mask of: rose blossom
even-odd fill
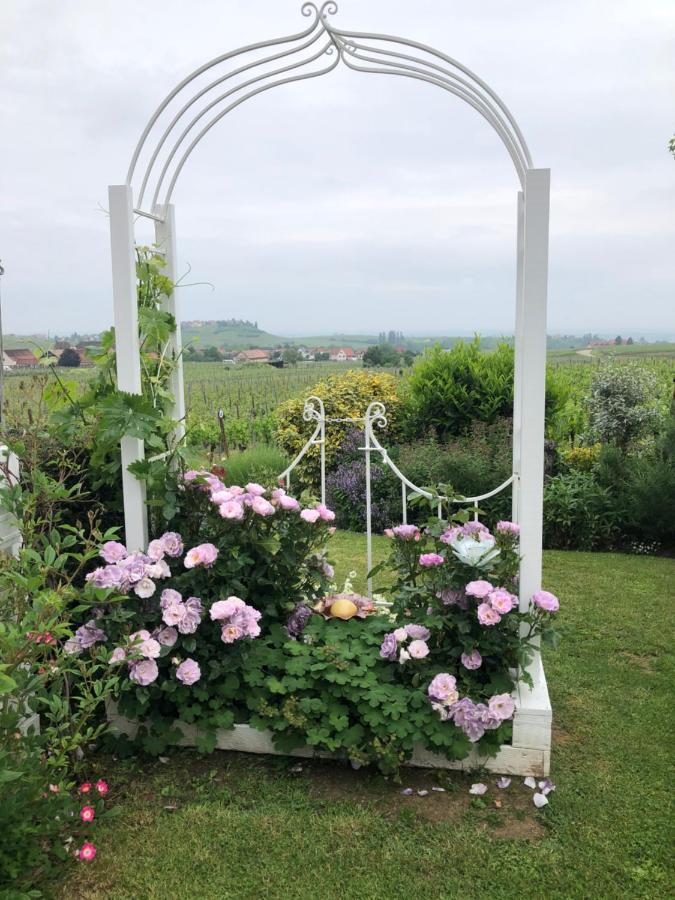
[[[147,686],[157,679],[159,672],[157,664],[154,659],[143,659],[131,664],[129,675],[130,679],[141,686]]]
[[[155,583],[146,575],[137,582],[134,586],[134,592],[140,599],[146,599],[153,595],[156,589]]]
[[[318,509],[305,509],[301,511],[300,516],[304,521],[311,524],[316,523],[320,515]]]
[[[501,721],[511,718],[515,710],[515,704],[511,695],[507,693],[491,696],[488,702],[488,707],[491,714]]]
[[[421,536],[420,529],[415,525],[407,524],[403,524],[394,527],[391,531],[393,536],[405,541],[411,541],[409,540],[419,541]]]
[[[199,665],[195,660],[188,658],[179,665],[176,670],[176,677],[184,684],[189,686],[197,682],[201,678],[201,673]]]
[[[483,602],[477,607],[477,614],[478,620],[481,625],[490,626],[497,624],[501,621],[501,615],[487,603]]]
[[[298,501],[294,498],[287,495],[279,496],[279,504],[282,509],[288,511],[297,511],[300,509],[300,505]]]
[[[230,617],[246,606],[243,600],[235,596],[231,596],[224,600],[216,601],[210,608],[210,616],[212,620],[222,620]]]
[[[169,626],[161,629],[157,635],[157,640],[161,646],[173,647],[176,642],[178,635],[177,630],[173,627]]]
[[[88,823],[94,820],[95,816],[95,809],[91,806],[85,806],[81,808],[79,815],[83,822]]]
[[[316,509],[319,513],[320,518],[324,521],[330,522],[335,520],[336,517],[334,512],[328,508],[325,504],[319,504]]]
[[[122,560],[128,556],[128,552],[125,546],[119,542],[115,541],[107,541],[101,546],[100,555],[107,563],[113,564]]]
[[[416,659],[420,659],[424,658],[429,654],[429,650],[428,646],[424,640],[416,639],[417,640],[412,640],[408,647],[408,651],[411,658]]]
[[[458,695],[456,689],[456,678],[448,673],[439,673],[433,679],[429,685],[427,691],[429,697],[438,701],[449,704],[456,702]]]
[[[251,503],[251,507],[255,513],[264,517],[265,517],[275,514],[275,507],[267,500],[261,496],[255,496]]]
[[[225,643],[232,643],[245,636],[243,630],[240,626],[232,624],[226,624],[222,627],[221,634],[221,640]]]
[[[408,633],[405,627],[400,627],[395,629],[393,633],[394,637],[396,638],[397,642],[402,642],[406,640],[408,636]]]
[[[201,565],[208,569],[215,561],[218,554],[217,548],[212,543],[203,543],[189,550],[185,556],[184,561],[185,568],[191,569]]]
[[[424,641],[428,640],[431,633],[427,627],[416,624],[409,624],[405,626],[406,635],[413,639],[418,639]]]
[[[87,782],[81,784],[78,788],[78,792],[81,793],[88,793],[91,791],[92,785],[91,783]]]
[[[163,610],[169,607],[169,606],[178,604],[182,602],[182,596],[178,591],[168,588],[163,590],[160,596],[160,606]]]
[[[182,602],[172,603],[163,610],[162,619],[165,624],[169,626],[177,626],[184,616],[186,612],[186,608]]]
[[[166,555],[172,558],[177,558],[183,553],[184,545],[181,535],[176,532],[165,532],[160,538],[160,540]]]
[[[161,651],[161,647],[158,641],[150,637],[142,642],[138,648],[139,651],[144,658],[158,658]]]
[[[93,618],[86,623],[78,628],[75,633],[75,639],[81,649],[90,649],[95,643],[107,640],[107,636],[96,624]]]
[[[152,560],[157,561],[163,558],[165,551],[164,545],[161,539],[155,539],[150,542],[147,550],[147,554]]]
[[[380,657],[389,660],[395,660],[396,656],[398,643],[394,633],[386,633],[384,636],[380,649]]]
[[[467,595],[482,599],[488,596],[494,589],[493,585],[489,582],[485,580],[476,580],[468,583],[465,588],[465,592]]]
[[[106,781],[100,778],[95,784],[96,789],[100,795],[106,795],[109,791],[109,787]]]
[[[503,588],[499,588],[489,594],[488,600],[493,609],[502,615],[507,613],[517,606],[517,598]]]
[[[532,601],[534,605],[547,612],[557,612],[559,609],[559,599],[553,594],[545,590],[541,590],[532,594]]]
[[[219,512],[222,518],[239,521],[242,520],[244,516],[244,509],[241,503],[235,500],[229,500],[222,503],[219,507]]]
[[[477,670],[482,664],[482,658],[478,650],[474,649],[469,653],[462,653],[461,658],[461,662],[464,667],[469,670]]]
[[[246,491],[250,494],[256,496],[262,496],[265,492],[265,488],[259,484],[255,483],[248,483],[246,486]]]
[[[495,529],[498,534],[509,534],[514,536],[518,536],[520,532],[520,527],[518,524],[508,521],[498,521]]]
[[[444,561],[444,558],[438,554],[434,553],[420,554],[419,563],[422,567],[431,567],[443,565]]]
[[[171,573],[168,565],[164,559],[162,559],[150,564],[146,565],[145,569],[147,578],[157,579],[169,577]]]
[[[116,664],[121,662],[126,659],[126,654],[125,650],[121,647],[116,647],[112,652],[108,661],[110,665]]]

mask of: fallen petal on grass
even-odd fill
[[[534,790],[537,786],[537,784],[535,780],[532,776],[529,776],[524,779],[524,785]]]
[[[442,787],[438,786],[432,786],[431,790],[434,792],[440,792],[438,793],[446,792],[446,789]]]
[[[536,792],[533,796],[533,802],[537,808],[541,808],[549,803],[548,798],[542,793]]]
[[[423,797],[427,796],[429,793],[429,791],[424,789],[417,791],[418,796]]]
[[[487,785],[483,783],[475,783],[470,786],[469,793],[475,795],[482,795],[486,793],[488,789]]]
[[[402,789],[401,793],[406,796],[410,796],[414,793],[413,788],[408,788]]]
[[[496,782],[496,786],[501,789],[505,789],[509,787],[511,783],[511,778],[506,777],[502,777]]]
[[[546,796],[553,791],[555,791],[556,787],[554,783],[548,778],[539,782],[538,786],[541,792]]]

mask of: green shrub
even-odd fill
[[[572,472],[555,476],[545,481],[544,494],[544,544],[548,548],[590,550],[597,549],[612,549],[619,535],[622,518],[610,490],[600,484],[591,472]]]
[[[659,412],[655,405],[657,398],[657,379],[651,371],[639,365],[617,364],[608,360],[599,367],[592,381],[589,401],[590,431],[594,439],[603,443],[612,443],[624,449],[644,437],[655,434],[659,423]]]
[[[244,485],[249,482],[256,482],[266,486],[276,485],[278,476],[288,465],[290,460],[284,453],[275,446],[263,444],[253,446],[246,450],[233,452],[230,456],[222,461],[225,481],[229,484]]]
[[[396,462],[401,471],[414,483],[422,487],[450,483],[457,495],[472,496],[483,494],[495,488],[510,476],[512,468],[512,437],[510,420],[503,418],[492,424],[477,422],[472,424],[468,433],[445,443],[430,439],[419,441],[399,447],[396,454]],[[481,503],[482,519],[489,525],[501,519],[510,519],[511,507],[511,492],[510,487],[495,497]]]
[[[510,418],[513,412],[514,349],[509,345],[501,342],[493,352],[481,352],[480,341],[477,336],[471,343],[459,342],[448,352],[437,345],[428,351],[416,362],[406,385],[409,422],[413,436],[421,436],[431,429],[442,439],[462,434],[469,430],[473,422],[493,423],[500,418]],[[569,388],[565,380],[552,370],[547,375],[546,405],[547,419],[551,421],[569,398]]]
[[[370,402],[379,401],[386,406],[387,428],[377,428],[378,439],[387,447],[395,444],[401,435],[402,403],[397,391],[397,382],[394,376],[369,370],[351,370],[345,373],[330,376],[307,391],[307,395],[314,395],[323,400],[327,418],[343,419],[363,417]],[[276,413],[277,423],[277,443],[292,459],[298,454],[312,433],[316,423],[303,421],[304,396],[289,400],[279,406]],[[303,486],[317,487],[320,482],[320,449],[318,445],[310,448],[293,475]],[[339,448],[347,432],[355,426],[347,422],[331,422],[326,429],[326,464],[328,472],[334,467]]]

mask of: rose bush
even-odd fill
[[[282,752],[306,745],[348,758],[355,764],[376,763],[384,771],[395,771],[420,744],[453,760],[465,757],[474,744],[482,755],[494,754],[511,736],[516,673],[529,663],[536,637],[555,640],[550,621],[559,601],[547,591],[536,592],[528,609],[521,613],[517,595],[518,526],[501,520],[493,533],[462,511],[449,522],[430,519],[426,526],[402,525],[387,531],[393,545],[389,564],[398,575],[391,599],[358,597],[348,581],[341,591],[331,584],[333,571],[322,550],[335,515],[323,505],[305,508],[280,488],[269,492],[259,485],[225,486],[216,474],[188,472],[184,486],[182,534],[168,532],[151,542],[144,553],[130,553],[118,543],[108,541],[100,551],[106,563],[88,575],[89,582],[127,598],[110,606],[100,621],[85,622],[75,636],[76,652],[102,640],[97,631],[104,627],[110,653],[109,662],[120,675],[119,712],[142,723],[137,738],[145,750],[158,754],[182,737],[175,720],[198,725],[200,750],[214,749],[217,729],[244,723],[271,731],[276,745]]]

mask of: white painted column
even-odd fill
[[[520,410],[516,409],[520,422],[519,458],[520,462],[519,497],[520,548],[522,556],[520,568],[520,610],[528,610],[531,595],[541,587],[542,552],[546,351],[546,313],[547,297],[550,169],[533,169],[526,172],[524,192],[524,219],[522,253],[522,301],[521,332],[516,350],[518,376],[520,383]]]
[[[124,392],[142,394],[139,339],[132,194],[130,186],[125,184],[109,186],[109,201],[116,356],[118,389]],[[125,531],[125,543],[130,550],[146,549],[148,541],[148,532],[145,484],[128,472],[128,466],[135,461],[144,459],[144,441],[126,435],[121,441],[121,452]]]
[[[517,235],[516,304],[515,332],[514,351],[514,383],[512,448],[513,452],[513,466],[512,470],[515,476],[512,486],[512,521],[517,523],[519,519],[520,471],[520,450],[523,392],[522,371],[523,319],[523,252],[524,230],[524,197],[523,192],[519,191],[517,197]]]
[[[175,433],[176,440],[181,440],[185,433],[185,403],[182,346],[179,311],[174,290],[164,305],[164,309],[176,318],[176,332],[171,338],[168,352],[174,356],[175,363],[170,382],[170,390],[174,397],[173,416],[179,423]],[[155,223],[155,235],[156,243],[163,254],[165,262],[163,272],[175,285],[177,278],[175,217],[173,204],[157,206],[154,212],[163,219]]]

